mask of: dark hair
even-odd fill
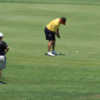
[[[61,17],[62,22],[66,22],[67,19],[65,17]]]

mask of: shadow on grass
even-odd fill
[[[57,53],[56,56],[66,56],[66,54],[64,53]],[[48,53],[43,54],[46,56],[49,56]]]

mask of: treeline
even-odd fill
[[[0,0],[0,3],[3,3],[1,2],[5,3],[9,2],[7,3],[33,3],[46,4],[76,4],[83,5],[81,4],[85,5],[83,4],[92,5],[100,5],[100,0]]]

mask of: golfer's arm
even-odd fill
[[[9,47],[8,46],[5,50],[6,54],[9,50]]]
[[[56,36],[57,35],[58,38],[60,38],[59,27],[57,30]]]
[[[58,27],[57,32],[59,35],[59,29]]]

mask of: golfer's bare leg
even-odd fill
[[[55,51],[55,47],[56,41],[54,40],[52,44],[52,51]]]
[[[0,80],[2,76],[2,70],[0,68]]]
[[[48,52],[50,52],[53,42],[54,41],[49,41],[48,44]]]
[[[0,84],[6,84],[6,82],[1,81],[2,75],[2,70],[0,70]]]

